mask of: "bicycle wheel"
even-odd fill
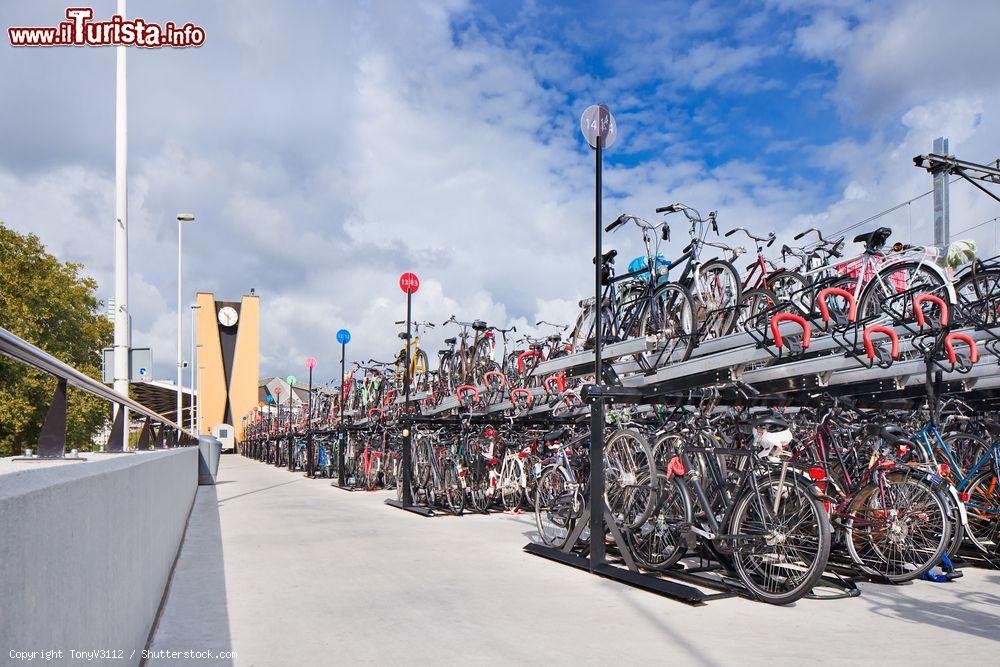
[[[641,512],[637,506],[634,516],[626,524],[625,507],[627,498],[639,485],[639,479],[644,480],[643,485],[648,488],[650,481],[657,479],[653,453],[647,438],[635,429],[620,429],[613,432],[607,439],[605,446],[605,496],[612,515],[619,526],[635,527],[646,520],[652,511],[655,495],[651,493],[639,494],[647,500],[647,505]]]
[[[416,352],[414,360],[414,371],[412,381],[412,385],[416,391],[426,391],[428,387],[428,372],[429,366],[426,352],[419,348]]]
[[[380,472],[380,464],[381,458],[373,455],[373,459],[366,473],[365,486],[366,490],[373,491],[378,487]]]
[[[998,540],[998,529],[1000,529],[1000,484],[997,477],[996,471],[991,469],[980,473],[974,477],[966,488],[969,498],[966,507],[968,516],[967,535],[974,545],[982,552],[992,555],[996,555]]]
[[[965,433],[955,432],[944,436],[943,440],[952,457],[960,468],[957,472],[964,475],[966,471],[971,470],[991,448],[991,444],[977,436]],[[948,455],[937,446],[935,453],[939,461],[949,461]]]
[[[524,498],[524,490],[521,485],[519,471],[516,464],[506,464],[503,469],[503,473],[500,478],[500,493],[502,503],[506,511],[514,511],[520,508]]]
[[[443,480],[445,505],[451,513],[457,516],[463,513],[465,505],[465,494],[460,477],[453,462],[447,460],[444,464]]]
[[[682,481],[675,476],[666,481],[661,477],[661,484],[655,490],[648,484],[637,487],[629,497],[625,509],[626,523],[635,526],[624,531],[623,536],[631,554],[638,565],[649,570],[662,571],[670,568],[680,560],[686,551],[682,530],[693,521],[693,506],[690,494]],[[652,501],[653,509],[644,520],[639,521],[638,517],[645,512]]]
[[[714,338],[724,336],[731,332],[735,322],[742,289],[738,272],[730,262],[720,259],[713,259],[701,265],[699,269],[699,281],[693,290],[696,302],[705,307],[705,318],[701,323],[701,333],[703,338]]]
[[[754,288],[742,293],[734,324],[734,331],[762,330],[768,325],[767,314],[778,302],[777,296],[771,291],[766,289]]]
[[[811,303],[805,302],[809,282],[800,274],[794,271],[780,270],[769,275],[765,281],[765,286],[782,302],[799,302],[806,306],[806,312],[811,311]]]
[[[568,475],[562,468],[553,466],[544,470],[540,476],[536,487],[535,498],[535,515],[536,525],[541,542],[549,547],[562,548],[567,540],[583,510],[577,493],[569,488],[570,482]]]
[[[860,569],[868,575],[880,577],[892,583],[901,583],[920,577],[938,563],[947,546],[951,530],[948,517],[948,511],[938,493],[925,481],[908,473],[899,472],[887,474],[862,488],[849,505],[845,537],[849,553]]]
[[[756,598],[772,604],[789,604],[809,593],[825,569],[831,548],[831,527],[822,502],[815,498],[805,484],[788,470],[783,480],[777,471],[772,471],[758,479],[736,499],[729,524],[731,534],[739,536],[733,544],[733,565],[741,581]]]
[[[902,261],[883,268],[863,287],[858,304],[858,320],[887,315],[898,321],[908,321],[914,319],[912,298],[896,298],[899,293],[917,288],[922,292],[930,293],[943,299],[950,305],[950,298],[940,275],[928,266],[915,261]]]
[[[1000,313],[996,306],[997,297],[1000,296],[1000,268],[977,268],[963,276],[956,286],[957,305],[966,313],[989,326],[996,326],[1000,321]]]
[[[697,325],[694,314],[694,308],[690,294],[681,285],[674,283],[667,283],[656,288],[651,297],[640,318],[639,335],[657,335],[663,340],[664,350],[660,358],[664,364],[687,360],[690,356],[695,344]]]

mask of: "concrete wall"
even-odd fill
[[[62,650],[66,661],[69,650],[122,650],[125,658],[107,664],[137,664],[158,609],[197,488],[198,448],[181,449],[106,457],[92,454],[89,461],[33,470],[30,463],[13,464],[21,471],[0,476],[0,664],[11,662],[10,650]]]

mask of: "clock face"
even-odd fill
[[[236,310],[230,306],[225,306],[218,311],[218,319],[221,325],[226,326],[233,326],[237,323],[239,316]]]

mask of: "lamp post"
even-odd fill
[[[313,474],[312,429],[312,386],[313,370],[316,365],[316,359],[312,357],[308,357],[304,362],[308,370],[308,407],[306,423],[306,461],[307,467],[306,476],[312,478]]]
[[[120,44],[116,49],[115,159],[114,294],[115,301],[113,342],[114,356],[114,390],[124,396],[128,395],[130,378],[129,355],[131,340],[128,299],[128,225],[127,192],[127,105],[126,46]],[[123,430],[122,437],[125,451],[129,449],[129,415],[127,407],[116,404],[118,410],[124,410],[121,421]],[[117,14],[124,20],[126,13],[126,0],[118,0]]]
[[[176,397],[177,419],[178,424],[183,424],[182,409],[183,405],[182,386],[183,365],[182,342],[182,261],[183,239],[183,222],[193,222],[195,218],[193,214],[181,213],[176,216],[178,226],[177,286],[177,393]]]
[[[339,410],[338,427],[338,441],[337,486],[345,487],[344,472],[345,453],[346,441],[346,429],[344,425],[344,404],[347,398],[345,383],[345,371],[346,345],[351,339],[351,335],[348,329],[342,329],[337,332],[336,339],[341,345],[341,376]]]
[[[189,414],[189,423],[191,432],[196,436],[200,434],[196,431],[195,416],[195,387],[197,363],[196,356],[196,317],[197,313],[200,309],[200,305],[193,304],[190,306],[191,312],[191,324],[190,361],[191,365],[189,387],[190,391]]]

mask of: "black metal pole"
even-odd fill
[[[603,459],[604,447],[604,399],[600,395],[597,400],[591,403],[590,484],[590,568],[592,572],[600,565],[605,564],[604,519],[604,463]],[[598,131],[595,154],[595,314],[594,324],[595,384],[599,387],[603,385],[602,366],[602,251],[602,153],[603,139]]]
[[[402,477],[403,489],[401,499],[404,506],[409,506],[413,505],[412,490],[412,464],[411,460],[412,422],[405,422],[403,434],[403,443],[402,462],[403,472]],[[411,330],[411,311],[412,291],[408,288],[406,302],[406,357],[404,361],[404,390],[405,394],[404,409],[404,415],[408,414],[410,398],[410,352]]]
[[[274,458],[273,464],[277,467],[280,466],[281,435],[280,430],[282,422],[280,408],[280,393],[278,393],[275,403],[277,409],[276,418],[274,424],[274,435],[275,439]]]
[[[338,433],[339,437],[338,444],[337,483],[340,487],[345,485],[344,474],[346,430],[344,424],[344,406],[347,396],[345,389],[345,372],[346,342],[342,342],[340,399],[339,406]]]
[[[293,468],[293,449],[294,443],[293,432],[293,416],[292,401],[293,395],[292,384],[289,383],[288,411],[289,423],[287,445],[286,449],[288,458],[287,463],[287,468],[290,472]]]
[[[308,389],[309,393],[308,400],[308,412],[306,426],[306,439],[307,467],[306,476],[312,477],[313,475],[312,431],[311,427],[312,411],[312,379],[313,371],[311,366],[309,370]]]

